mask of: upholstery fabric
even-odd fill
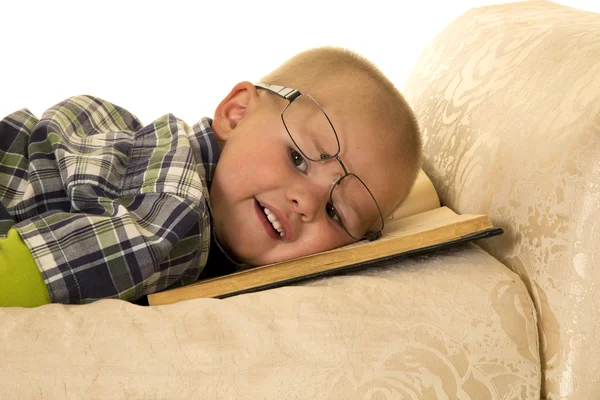
[[[538,311],[543,375],[542,396],[551,399],[600,399],[600,132],[600,15],[542,1],[530,1],[471,10],[444,29],[424,52],[406,86],[406,93],[423,127],[426,159],[424,169],[438,190],[441,202],[461,213],[488,213],[495,224],[505,229],[505,235],[480,243],[488,252],[515,271],[525,282]]]
[[[2,399],[52,399],[77,398],[126,399],[442,399],[527,399],[539,397],[540,372],[535,309],[521,279],[475,244],[467,244],[432,255],[413,258],[398,265],[314,281],[307,285],[286,287],[222,300],[196,299],[166,306],[143,307],[117,300],[105,300],[82,306],[52,304],[34,309],[0,308],[0,392]]]

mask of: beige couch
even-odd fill
[[[434,182],[443,203],[458,211],[487,213],[505,232],[504,236],[481,242],[481,246],[522,278],[535,305],[540,349],[542,396],[547,398],[600,399],[600,15],[576,10],[543,1],[533,1],[471,11],[445,29],[430,45],[416,66],[406,90],[423,126],[427,159],[424,168]]]
[[[142,307],[111,299],[84,306],[49,305],[35,309],[0,309],[0,398],[5,399],[156,399],[527,399],[546,398],[600,399],[600,270],[600,177],[600,16],[540,1],[473,9],[446,28],[426,49],[405,89],[422,123],[427,157],[424,168],[434,182],[444,203],[461,212],[485,212],[506,231],[503,236],[400,262],[393,266],[222,300],[198,299],[167,306]]]

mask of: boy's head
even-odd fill
[[[262,87],[248,82],[238,83],[216,109],[212,127],[222,147],[222,153],[217,166],[210,193],[216,235],[221,245],[239,260],[251,265],[262,265],[316,253],[351,243],[380,228],[382,218],[390,214],[406,196],[413,184],[420,166],[421,142],[417,123],[410,107],[393,85],[373,64],[352,52],[340,48],[324,47],[300,53],[260,80]],[[268,85],[277,85],[297,90],[303,94],[284,90]]]

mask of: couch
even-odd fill
[[[480,242],[481,247],[516,274],[525,285],[536,310],[542,397],[552,399],[600,399],[600,168],[600,14],[576,10],[542,0],[472,10],[446,28],[429,46],[415,67],[406,91],[423,126],[427,158],[424,168],[434,183],[442,202],[459,212],[479,212],[488,214],[506,232],[503,236]]]
[[[424,170],[433,181],[443,204],[461,213],[487,213],[504,235],[412,258],[383,267],[225,299],[196,299],[165,306],[146,307],[116,300],[105,300],[82,306],[49,305],[33,309],[0,308],[0,399],[15,399],[449,399],[600,399],[600,270],[600,182],[600,16],[539,0],[473,9],[450,24],[429,44],[416,66],[404,90],[422,125],[425,154]]]

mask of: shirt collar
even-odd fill
[[[204,179],[209,190],[211,186],[215,171],[221,152],[216,136],[212,128],[212,119],[206,117],[201,119],[192,127],[193,133],[189,139],[198,165],[204,167],[202,172],[198,171]]]

